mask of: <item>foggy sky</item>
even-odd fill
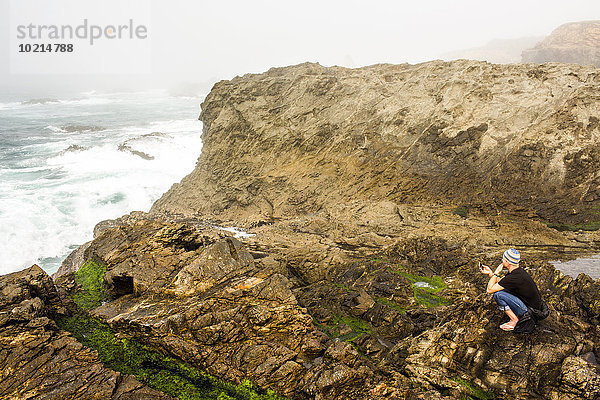
[[[502,2],[477,0],[403,1],[304,0],[300,1],[199,1],[189,0],[151,1],[152,20],[149,32],[152,50],[150,74],[11,75],[9,64],[11,51],[9,37],[9,0],[0,0],[0,86],[4,92],[23,90],[45,92],[61,87],[84,90],[101,89],[173,87],[185,82],[204,82],[227,79],[250,72],[262,72],[274,66],[284,66],[309,61],[327,65],[356,67],[378,63],[416,63],[436,59],[452,51],[482,46],[494,39],[507,39],[547,35],[558,26],[567,22],[600,19],[600,3],[596,0],[551,1],[537,0],[507,0]],[[53,0],[39,0],[39,7],[52,11]],[[89,3],[97,5],[98,1],[78,0]],[[69,16],[69,10],[61,10],[63,14]]]

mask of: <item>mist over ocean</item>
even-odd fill
[[[94,226],[101,220],[115,218],[135,210],[148,211],[152,204],[173,184],[192,171],[201,150],[201,122],[197,120],[201,98],[171,96],[163,92],[108,93],[89,92],[71,96],[37,99],[29,97],[0,94],[0,275],[16,271],[36,263],[49,273],[56,271],[65,257],[79,245],[91,240]]]

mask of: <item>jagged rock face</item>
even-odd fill
[[[112,300],[94,309],[93,314],[110,324],[115,330],[132,336],[152,346],[157,346],[193,365],[199,366],[222,378],[238,382],[243,379],[249,379],[264,388],[271,388],[282,394],[304,397],[346,388],[360,395],[366,388],[352,386],[374,375],[349,343],[333,343],[313,325],[312,318],[298,302],[287,277],[268,269],[258,267],[249,253],[236,239],[229,237],[222,238],[212,232],[201,233],[189,225],[146,219],[105,229],[85,250],[85,258],[92,258],[107,265],[102,282]],[[72,273],[67,272],[56,279],[60,286],[77,292]],[[121,290],[120,283],[131,280],[130,290]]]
[[[0,277],[0,383],[0,399],[44,398],[49,399],[167,399],[171,398],[153,390],[142,384],[132,376],[121,374],[104,367],[95,352],[85,347],[67,332],[60,330],[52,319],[63,307],[53,282],[47,274],[36,265],[25,270]]]
[[[395,203],[488,204],[499,209],[527,211],[548,220],[571,222],[585,222],[598,219],[593,210],[600,202],[599,92],[600,78],[595,68],[571,65],[494,65],[482,62],[460,60],[446,63],[437,61],[416,65],[378,65],[357,69],[327,68],[312,64],[273,69],[260,75],[248,75],[217,83],[202,105],[203,149],[195,170],[163,196],[153,207],[153,211],[173,211],[235,221],[249,225],[319,212],[337,213],[341,207],[356,201],[367,207],[382,201]]]
[[[530,62],[537,63],[553,62],[570,63],[585,65],[594,65],[600,68],[600,21],[583,21],[564,24],[555,29],[552,33],[534,47],[522,52],[522,61],[526,63]]]
[[[105,230],[92,242],[84,247],[82,260],[98,258],[111,267],[105,275],[106,284],[109,294],[115,298],[126,294],[163,293],[184,296],[200,294],[218,284],[245,273],[256,270],[253,258],[238,240],[229,237],[221,238],[212,231],[202,235],[192,227],[181,223],[166,223],[158,220],[144,219],[129,225],[119,225]],[[65,276],[75,269],[70,260],[66,260],[65,268],[58,271],[54,279]]]
[[[367,399],[408,398],[425,389],[424,398],[463,398],[468,391],[465,380],[513,399],[547,398],[563,400],[600,394],[600,375],[593,361],[600,341],[598,298],[600,284],[583,275],[575,281],[542,262],[525,260],[522,267],[528,267],[551,309],[551,315],[533,335],[517,335],[499,330],[503,317],[484,290],[486,282],[465,250],[436,238],[409,238],[390,246],[376,258],[355,258],[350,262],[331,267],[320,280],[308,284],[296,278],[298,272],[292,263],[264,263],[265,257],[254,260],[241,243],[208,230],[200,230],[185,222],[168,222],[147,218],[105,229],[85,250],[85,255],[104,262],[107,270],[102,279],[112,299],[91,311],[117,331],[228,380],[250,379],[258,385],[297,399]],[[441,275],[448,287],[439,292],[444,301],[429,309],[418,303],[413,281]],[[130,276],[135,290],[128,292],[115,289],[116,276]],[[57,280],[62,288],[77,291],[76,285],[69,284],[72,274],[66,273]],[[275,255],[283,250],[265,243],[261,251]],[[187,282],[177,291],[179,279]],[[494,262],[481,255],[483,262]]]

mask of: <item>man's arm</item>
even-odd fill
[[[494,293],[500,291],[504,289],[501,285],[498,284],[501,278],[497,275],[495,274],[491,274],[487,286],[487,293]]]
[[[482,273],[487,274],[490,278],[487,285],[487,293],[494,293],[500,291],[504,289],[501,285],[498,284],[501,278],[497,275],[502,271],[502,264],[500,264],[493,273],[490,268],[486,266],[482,269]]]

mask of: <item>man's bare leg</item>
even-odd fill
[[[519,319],[514,312],[510,309],[506,310],[505,311],[505,312],[508,316],[510,319],[510,321],[506,323],[514,328],[518,322],[519,320]]]

